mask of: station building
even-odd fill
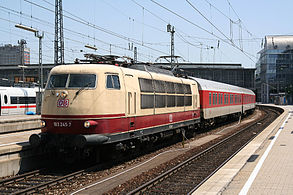
[[[178,67],[177,70],[182,71],[186,74],[194,77],[206,79],[216,81],[250,89],[255,91],[255,68],[244,68],[239,64],[230,64],[208,63],[177,63]],[[11,82],[4,81],[0,79],[0,86],[12,86],[19,82],[19,78],[21,78],[22,73],[22,69],[17,66],[19,65],[0,65],[0,78],[6,78]],[[28,82],[38,82],[38,74],[39,64],[30,64],[24,69],[25,81]],[[44,83],[46,82],[50,71],[54,66],[54,64],[43,64]],[[170,69],[170,63],[156,63],[152,66],[158,67],[162,67],[166,69]]]
[[[275,36],[266,36],[264,39],[263,49],[259,53],[260,57],[256,65],[256,83],[257,101],[264,103],[287,104],[293,104],[293,36],[283,35],[279,35]]]
[[[24,44],[16,45],[7,44],[3,46],[0,46],[0,64],[9,65],[22,64],[27,65],[25,64],[30,64],[30,49],[25,47]]]

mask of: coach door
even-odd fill
[[[126,96],[126,110],[129,122],[129,130],[134,130],[135,128],[135,123],[136,109],[137,94],[135,85],[137,82],[133,75],[129,74],[125,74],[125,78]]]
[[[1,99],[2,101],[2,97],[0,93],[0,117],[1,115],[1,111],[2,103]]]

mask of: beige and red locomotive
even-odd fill
[[[32,135],[30,138],[31,145],[36,146],[43,145],[51,147],[66,149],[67,148],[84,151],[89,147],[111,144],[126,148],[128,144],[133,144],[133,140],[152,142],[166,136],[186,131],[200,124],[201,120],[209,120],[212,118],[235,113],[243,113],[245,105],[242,99],[247,95],[255,96],[253,92],[242,88],[236,87],[229,91],[228,88],[225,92],[230,97],[229,93],[239,94],[238,99],[237,106],[229,103],[224,100],[224,95],[217,96],[218,100],[208,100],[204,100],[206,92],[205,82],[191,77],[187,79],[164,74],[127,68],[105,64],[78,64],[74,65],[63,65],[54,67],[51,71],[46,87],[43,98],[42,111],[42,133]],[[212,104],[205,103],[209,101],[219,102]],[[247,109],[254,109],[253,105]],[[219,99],[223,98],[223,104]],[[222,83],[217,83],[219,87]]]
[[[110,65],[96,65],[81,64],[77,65],[66,65],[58,66],[52,69],[44,94],[42,108],[42,123],[43,125],[41,134],[35,134],[30,137],[30,143],[35,146],[42,144],[58,147],[72,147],[83,148],[89,145],[109,144],[114,143],[120,144],[135,139],[153,140],[175,131],[183,127],[191,127],[200,122],[200,107],[198,87],[195,81],[157,73],[137,70]]]

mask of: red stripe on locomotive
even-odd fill
[[[41,117],[48,117],[43,119],[46,123],[46,127],[42,128],[42,132],[47,132],[59,134],[80,134],[81,132],[84,134],[105,134],[125,132],[133,129],[134,130],[149,128],[162,125],[166,125],[174,123],[186,121],[194,119],[198,119],[200,116],[200,110],[190,111],[174,113],[163,114],[143,116],[132,117],[126,118],[127,117],[104,119],[105,118],[95,119],[94,120],[99,123],[95,126],[87,129],[83,126],[85,121],[87,121],[88,115],[73,116],[58,116],[58,118],[62,118],[65,120],[51,119],[54,117],[51,115],[45,115]],[[130,121],[134,121],[134,127],[130,128]],[[76,120],[76,118],[82,119],[84,120]],[[89,115],[92,116],[100,116],[98,115]]]

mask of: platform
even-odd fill
[[[234,194],[293,194],[293,112],[293,106],[283,106],[284,113],[280,116],[269,126],[250,143],[217,172],[207,181],[192,194],[223,194],[227,195]]]
[[[34,155],[31,151],[31,147],[28,141],[30,135],[34,133],[40,133],[40,115],[10,115],[8,116],[0,116],[0,177],[10,176],[25,171],[30,170],[38,166],[39,159],[37,155],[42,155],[38,153]]]
[[[7,133],[25,130],[33,130],[39,128],[40,128],[40,115],[10,115],[8,116],[0,116],[0,133]]]

